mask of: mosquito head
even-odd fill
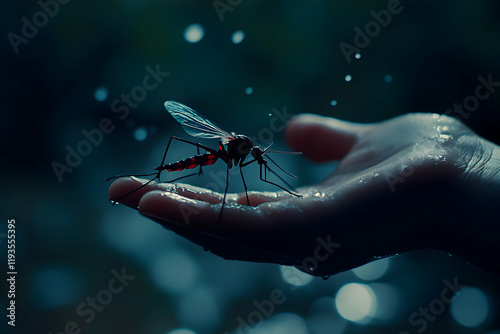
[[[263,156],[265,154],[265,150],[264,150],[258,146],[254,146],[251,151],[251,154],[253,158],[259,160],[257,161],[262,162],[264,161]]]

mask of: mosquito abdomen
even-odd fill
[[[169,164],[163,165],[159,167],[155,168],[155,170],[166,170],[170,172],[177,171],[181,171],[185,169],[192,169],[200,165],[203,166],[212,165],[217,161],[218,157],[211,153],[204,153],[206,154],[199,155]]]

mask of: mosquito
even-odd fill
[[[160,176],[163,171],[173,172],[191,169],[199,167],[199,172],[190,174],[174,179],[171,183],[190,176],[202,174],[202,167],[212,165],[220,159],[226,164],[226,184],[221,208],[218,220],[220,222],[225,203],[229,182],[229,170],[234,167],[239,167],[240,173],[245,191],[247,204],[250,205],[247,188],[242,168],[256,162],[260,165],[260,179],[283,190],[296,197],[301,197],[291,185],[269,167],[266,158],[283,172],[293,179],[298,178],[280,167],[267,153],[276,153],[298,155],[302,152],[287,152],[270,150],[272,143],[264,148],[254,144],[248,136],[224,131],[216,124],[189,107],[174,101],[168,101],[163,104],[166,109],[175,120],[180,123],[185,131],[193,137],[219,140],[219,149],[214,149],[205,145],[173,136],[169,140],[160,165],[154,168],[156,172],[145,174],[118,175],[105,179],[105,181],[121,177],[140,176],[155,176],[151,180],[123,195],[112,204],[116,204],[124,198],[134,192],[143,188],[155,180],[161,183]],[[175,162],[165,164],[167,153],[173,140],[196,146],[198,155]],[[267,170],[273,174],[293,191],[271,181],[267,180]],[[252,159],[245,162],[247,155],[251,155]],[[200,149],[207,152],[200,155]]]

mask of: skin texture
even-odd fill
[[[226,259],[287,264],[316,276],[330,275],[356,267],[379,258],[417,249],[434,249],[458,255],[493,274],[500,276],[497,241],[499,233],[498,223],[489,218],[499,214],[495,201],[500,195],[498,146],[479,137],[460,122],[450,117],[434,114],[409,114],[375,124],[357,124],[310,114],[303,114],[292,119],[286,128],[286,138],[291,148],[302,152],[306,158],[319,162],[340,160],[338,168],[322,182],[297,189],[303,197],[297,198],[285,192],[249,192],[251,206],[247,206],[245,194],[229,194],[219,225],[218,220],[223,194],[185,184],[153,183],[124,198],[121,202],[181,236]],[[116,181],[110,187],[109,194],[111,201],[148,181],[134,178],[124,178]],[[495,257],[487,259],[484,252],[494,252]]]

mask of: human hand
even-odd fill
[[[353,268],[378,258],[416,249],[427,248],[460,253],[450,235],[458,238],[468,228],[451,203],[450,195],[457,191],[475,191],[487,185],[489,181],[479,167],[488,165],[494,145],[477,136],[460,122],[452,118],[435,114],[410,114],[374,124],[356,124],[320,116],[305,114],[295,118],[287,125],[286,138],[291,147],[303,153],[305,157],[318,162],[340,160],[338,168],[321,183],[298,189],[302,197],[296,198],[285,192],[249,192],[251,206],[247,206],[245,194],[228,194],[220,225],[218,219],[223,194],[184,184],[151,184],[125,197],[120,203],[138,209],[140,213],[204,248],[226,259],[277,263],[293,265],[316,276],[330,275]],[[136,178],[124,178],[113,183],[109,190],[110,199],[115,199],[147,182]]]

